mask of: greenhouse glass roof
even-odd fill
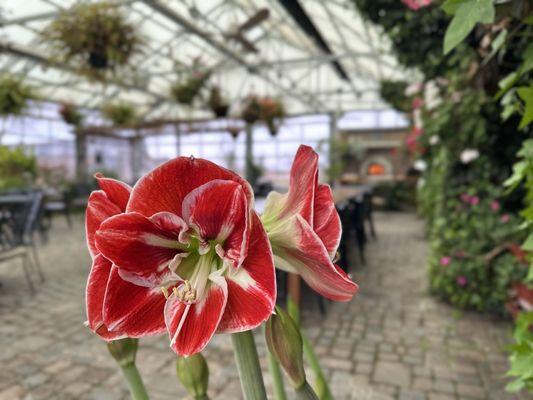
[[[169,87],[198,59],[213,72],[211,82],[218,85],[234,105],[251,93],[283,98],[288,114],[338,112],[359,109],[384,108],[379,96],[379,80],[384,79],[403,79],[410,73],[399,66],[391,52],[385,37],[361,18],[351,0],[124,0],[117,2],[129,20],[135,24],[145,39],[143,52],[133,60],[134,69],[104,83],[87,79],[68,66],[50,63],[50,45],[42,40],[40,33],[61,11],[79,2],[72,0],[2,0],[0,7],[0,71],[27,77],[28,81],[37,88],[44,99],[56,102],[67,102],[90,109],[97,109],[110,100],[122,99],[137,106],[145,120],[177,118],[204,118],[212,116],[206,106],[198,105],[191,110],[176,104],[169,95]]]

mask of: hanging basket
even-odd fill
[[[279,129],[278,125],[276,123],[273,119],[270,119],[266,121],[266,125],[269,132],[272,137],[276,137],[278,133]]]
[[[195,72],[182,83],[178,83],[174,84],[171,88],[171,95],[178,103],[186,105],[191,105],[200,93],[202,89],[208,81],[210,75],[210,71],[204,71],[202,72]]]
[[[241,113],[241,118],[248,124],[252,124],[256,122],[260,119],[261,111],[259,100],[257,97],[252,95],[248,97],[245,101],[244,107]]]
[[[105,105],[102,110],[104,117],[113,123],[113,125],[122,127],[134,125],[137,121],[137,115],[135,110],[133,106],[129,104],[124,102],[118,103],[110,103]]]
[[[65,123],[75,126],[79,126],[83,123],[84,117],[72,104],[65,104],[67,103],[61,105],[59,109],[59,113]]]
[[[29,100],[35,98],[35,94],[30,86],[27,86],[23,81],[11,76],[6,75],[4,76],[0,76],[0,115],[20,115],[27,106]]]
[[[240,129],[237,127],[230,127],[229,126],[228,131],[233,138],[234,139],[236,140],[240,132]]]
[[[222,118],[227,116],[229,109],[229,105],[227,101],[223,98],[220,89],[216,86],[211,88],[208,102],[209,106],[217,118]]]
[[[128,22],[116,4],[108,1],[103,1],[95,3],[88,3],[84,2],[62,12],[41,34],[44,42],[52,44],[52,58],[57,62],[65,63],[94,78],[104,79],[106,72],[116,73],[118,68],[126,66],[134,55],[140,53],[143,40],[137,31],[136,26]]]

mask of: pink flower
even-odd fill
[[[421,108],[423,106],[423,102],[422,98],[418,97],[415,97],[412,101],[412,106],[413,110],[415,110]]]
[[[425,7],[431,4],[433,0],[402,0],[403,3],[412,10],[417,10],[421,8]]]
[[[462,193],[460,197],[462,202],[466,203],[470,203],[471,201],[471,196],[467,193]]]
[[[447,256],[442,256],[440,260],[440,264],[443,266],[447,266],[449,265],[451,261],[451,257]]]
[[[472,196],[470,199],[470,204],[475,206],[479,204],[480,200],[478,196]]]
[[[500,218],[501,223],[508,223],[510,219],[510,215],[508,214],[503,214]]]
[[[468,283],[468,281],[467,277],[461,275],[456,278],[456,282],[459,286],[463,287],[467,285]]]
[[[491,202],[490,206],[492,211],[496,212],[497,211],[500,209],[500,203],[497,201],[495,200]]]
[[[306,281],[308,285],[323,296],[336,301],[349,301],[358,290],[358,286],[337,266],[333,262],[341,235],[341,222],[335,207],[330,186],[318,183],[318,154],[311,147],[302,145],[299,148],[292,165],[290,176],[290,188],[287,194],[271,192],[266,199],[264,212],[261,218],[271,243],[277,268],[298,274]]]
[[[168,332],[172,349],[179,355],[187,356],[202,350],[215,333],[244,331],[256,327],[271,315],[275,303],[276,291],[273,258],[269,242],[258,216],[252,209],[253,195],[248,183],[234,173],[205,160],[179,157],[161,165],[139,180],[132,191],[124,213],[107,218],[91,236],[99,254],[97,271],[90,274],[88,286],[88,308],[93,305],[89,299],[99,296],[103,298],[102,322],[109,330],[131,337],[143,337]],[[89,224],[94,227],[94,223],[89,219]]]

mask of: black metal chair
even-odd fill
[[[364,225],[365,219],[365,208],[362,199],[356,198],[351,198],[349,202],[351,210],[351,223],[352,227],[355,237],[355,241],[357,246],[359,257],[363,265],[366,265],[365,247],[367,240],[367,236]]]
[[[32,275],[37,274],[43,282],[45,278],[39,260],[34,240],[35,233],[39,227],[40,220],[43,212],[43,196],[42,192],[35,192],[30,194],[10,195],[0,196],[0,263],[13,259],[18,258],[22,259],[24,273],[31,291],[33,292],[34,288],[32,279]]]
[[[376,239],[377,237],[373,220],[372,192],[366,192],[363,196],[364,218],[367,223],[368,223],[371,235],[373,239]]]

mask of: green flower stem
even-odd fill
[[[303,385],[299,388],[295,389],[296,397],[296,399],[301,400],[319,400],[317,396],[306,380]]]
[[[133,400],[149,400],[149,397],[147,393],[141,377],[137,368],[134,363],[128,363],[128,364],[121,366],[122,371],[125,378],[128,384]]]
[[[308,361],[314,373],[315,377],[315,382],[314,387],[317,394],[320,400],[333,400],[333,397],[326,379],[318,359],[310,342],[304,333],[301,331],[303,346],[304,354]]]
[[[253,335],[252,330],[231,334],[233,344],[235,357],[239,373],[241,385],[245,400],[267,400],[266,392],[263,380],[261,369]]]
[[[287,399],[285,391],[283,378],[279,364],[271,352],[267,350],[268,354],[268,358],[270,371],[272,376],[273,385],[275,397],[276,400],[285,400]]]
[[[300,326],[300,331],[302,339],[304,354],[308,361],[315,375],[315,382],[314,387],[319,399],[322,400],[333,400],[333,396],[330,389],[325,376],[319,362],[318,358],[315,353],[311,343]],[[295,302],[291,298],[287,298],[287,310],[289,314],[298,325],[300,320],[299,309]]]

